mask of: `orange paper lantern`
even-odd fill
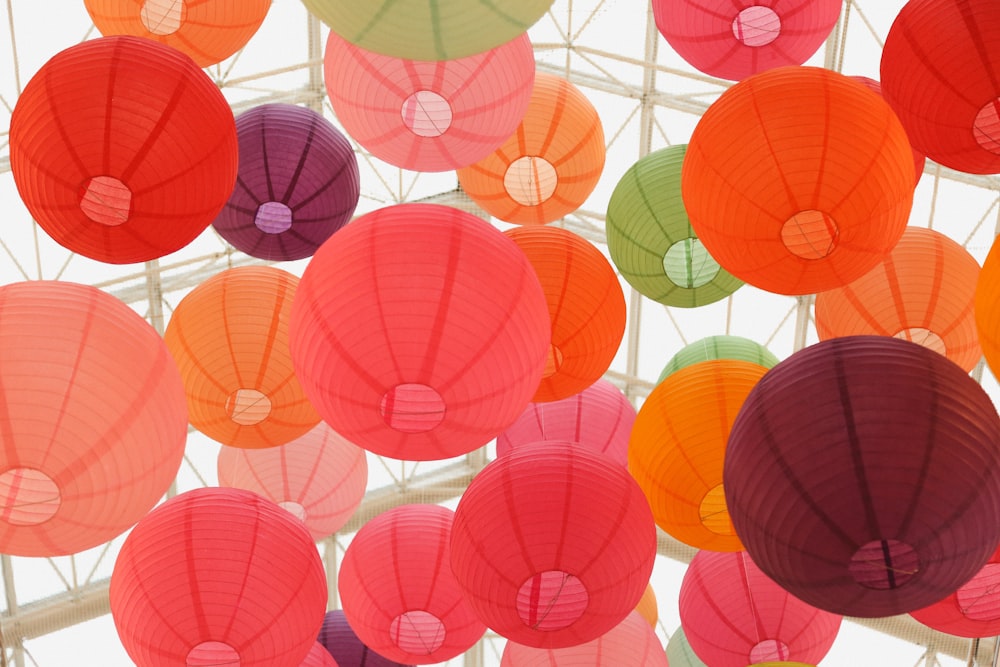
[[[657,602],[654,590],[649,583],[636,608],[636,610],[646,621],[649,625],[655,629],[658,621],[658,609]]]
[[[1000,242],[994,239],[993,244],[982,266],[976,288],[974,305],[976,326],[980,345],[987,363],[995,376],[1000,376]]]

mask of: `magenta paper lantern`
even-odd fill
[[[512,641],[537,648],[561,648],[591,641],[613,628],[635,609],[648,583],[656,553],[656,532],[652,514],[641,490],[625,469],[602,455],[579,447],[574,443],[553,441],[520,447],[488,464],[469,484],[456,509],[451,546],[452,569],[478,615],[494,631]]]
[[[347,621],[343,610],[337,609],[326,613],[319,635],[319,641],[334,658],[341,667],[346,667],[354,665],[362,665],[366,667],[408,667],[378,654],[363,643],[358,637]]]
[[[975,637],[982,638],[1000,634],[1000,549],[997,549],[980,571],[953,593],[929,606],[910,612],[911,616],[921,623],[935,630],[948,634],[971,638]]]
[[[451,60],[427,61],[399,59],[362,49],[331,31],[327,41],[324,62],[326,89],[336,115],[348,134],[377,158],[401,168],[426,172],[448,171],[469,165],[489,155],[515,131],[527,109],[535,77],[535,61],[531,43],[526,33],[504,44],[479,54]]]

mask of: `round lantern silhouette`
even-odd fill
[[[485,444],[521,415],[538,386],[544,368],[552,329],[544,295],[534,270],[519,247],[499,230],[471,214],[436,204],[402,204],[367,213],[344,228],[322,246],[304,272],[292,309],[291,351],[298,377],[322,417],[335,431],[367,450],[398,459],[429,460],[461,455]]]
[[[270,447],[284,444],[310,431],[320,420],[296,378],[289,349],[289,328],[293,301],[299,280],[294,275],[274,267],[237,267],[217,274],[197,287],[179,302],[168,323],[164,337],[184,380],[192,426],[221,444],[242,447]]]
[[[866,617],[884,616],[920,609],[950,594],[980,571],[1000,541],[1000,473],[997,469],[1000,420],[990,398],[976,381],[947,358],[916,343],[884,336],[852,336],[821,341],[794,354],[769,371],[751,391],[732,428],[724,465],[725,498],[736,531],[755,563],[778,584],[803,601],[835,613]]]
[[[697,656],[691,647],[685,635],[682,627],[678,627],[670,636],[666,649],[666,654],[670,667],[706,667],[705,663]]]
[[[861,84],[833,71],[812,67],[781,67],[757,74],[731,87],[705,112],[693,132],[682,168],[682,194],[692,227],[713,257],[734,275],[764,290],[789,295],[812,293],[844,285],[869,271],[892,249],[904,231],[912,203],[914,183],[912,156],[908,136],[885,101]]]
[[[1000,564],[1000,549],[998,549],[978,573],[956,591],[929,606],[910,612],[911,616],[921,623],[935,630],[952,635],[972,638],[994,636],[1000,633]]]
[[[915,177],[915,186],[919,181],[924,171],[926,160],[926,156],[914,148],[911,142],[911,149],[914,161]],[[881,96],[882,92],[881,83],[868,77],[854,75],[849,78],[858,81]]]
[[[685,346],[671,357],[661,372],[657,382],[661,382],[671,374],[683,368],[703,361],[727,359],[750,362],[769,369],[778,364],[779,359],[764,346],[752,340],[743,337],[730,335],[716,335],[706,337]]]
[[[75,553],[103,544],[127,530],[158,502],[176,475],[182,460],[186,436],[187,413],[181,380],[162,339],[152,327],[124,303],[98,289],[69,282],[31,281],[0,286],[0,385],[9,388],[2,393],[0,429],[0,552],[21,556],[55,556]]]
[[[408,667],[378,654],[363,643],[358,637],[347,621],[342,609],[328,611],[325,616],[318,640],[334,658],[341,667],[352,665],[363,665],[367,667]]]
[[[656,551],[655,525],[644,495],[626,470],[599,454],[565,442],[544,442],[516,449],[491,463],[470,482],[456,509],[450,550],[452,569],[478,616],[494,631],[512,641],[537,648],[562,648],[591,641],[615,627],[635,608],[649,580]]]
[[[19,193],[31,214],[50,237],[69,250],[99,261],[120,264],[153,260],[182,248],[203,232],[225,203],[235,183],[238,159],[234,116],[216,84],[186,55],[150,40],[128,36],[91,39],[56,54],[29,80],[10,117],[10,165]]]
[[[194,657],[210,665],[238,665],[242,667],[299,667],[315,642],[322,623],[327,597],[325,573],[317,548],[302,524],[275,504],[251,492],[236,489],[202,488],[182,493],[157,507],[139,522],[126,539],[117,558],[110,582],[110,609],[120,638],[130,658],[142,667],[154,667],[191,664]]]
[[[425,172],[447,171],[467,166],[488,156],[515,131],[527,109],[535,76],[534,53],[527,33],[483,53],[447,61],[414,61],[381,55],[355,46],[331,31],[326,46],[324,61],[326,89],[336,115],[347,133],[376,157],[401,168]]]
[[[603,171],[606,155],[601,121],[594,106],[572,83],[556,75],[537,73],[529,104],[521,122],[514,132],[496,151],[472,165],[457,170],[460,185],[473,201],[496,218],[510,223],[539,225],[554,221],[579,208],[594,190]]]
[[[236,185],[225,206],[213,222],[214,229],[237,249],[257,258],[281,261],[301,259],[312,255],[323,242],[350,220],[359,201],[360,187],[357,160],[349,141],[322,115],[308,108],[287,104],[262,104],[240,114],[236,121],[239,144],[239,170]]]
[[[1000,244],[995,240],[982,266],[976,288],[974,305],[975,311],[975,319],[979,342],[988,365],[995,375],[1000,375]]]

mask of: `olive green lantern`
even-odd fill
[[[658,383],[674,372],[691,365],[705,361],[724,359],[743,361],[756,364],[768,369],[777,365],[779,359],[764,346],[752,340],[743,337],[731,335],[715,335],[698,340],[683,347],[667,362],[658,379]]]

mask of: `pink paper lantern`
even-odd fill
[[[299,667],[339,667],[338,663],[322,644],[316,642],[310,649],[308,654]]]
[[[988,637],[1000,634],[1000,547],[980,571],[953,593],[932,605],[910,612],[911,616],[924,625],[944,633],[966,637]]]

